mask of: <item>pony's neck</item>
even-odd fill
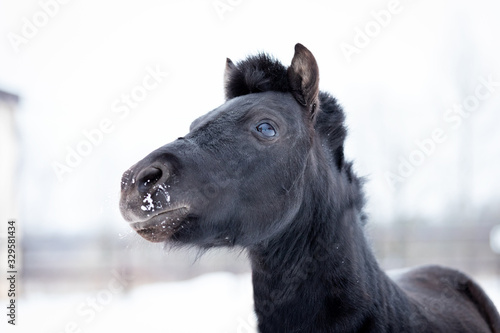
[[[320,188],[312,189],[312,196],[305,199],[305,203],[294,221],[284,233],[270,241],[250,249],[250,256],[252,264],[255,308],[259,322],[259,332],[349,332],[370,330],[377,326],[376,312],[381,311],[380,307],[388,306],[380,304],[385,290],[398,295],[399,291],[380,269],[365,239],[358,209],[352,203],[352,198],[339,198],[338,193],[333,197],[321,189],[321,184],[312,185]],[[346,187],[350,182],[341,175],[340,181],[345,181]]]

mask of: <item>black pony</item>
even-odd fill
[[[264,53],[235,64],[228,59],[225,76],[226,103],[194,121],[187,135],[154,151],[125,172],[122,181],[121,211],[124,217],[141,236],[150,241],[195,245],[202,248],[218,246],[238,246],[247,249],[252,265],[255,308],[260,332],[278,333],[307,332],[500,332],[500,318],[495,307],[479,286],[462,272],[437,266],[426,266],[407,271],[392,280],[381,270],[364,236],[363,196],[360,181],[344,158],[343,147],[345,137],[344,114],[334,98],[318,89],[319,75],[317,64],[311,52],[298,43],[291,64],[288,68]]]

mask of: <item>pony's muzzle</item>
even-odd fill
[[[123,216],[127,221],[132,222],[144,221],[154,214],[158,213],[164,207],[170,203],[170,198],[163,185],[168,181],[172,174],[171,167],[168,162],[162,163],[158,160],[151,163],[137,164],[129,169],[123,174],[122,181],[120,205],[120,209]]]

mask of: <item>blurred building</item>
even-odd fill
[[[13,94],[0,90],[0,173],[1,177],[0,204],[0,245],[1,243],[0,253],[2,272],[6,271],[5,267],[7,258],[5,242],[7,238],[7,221],[17,217],[16,196],[16,177],[18,149],[18,137],[15,124],[15,113],[18,107],[19,101],[19,97]],[[6,295],[3,289],[6,284],[2,283],[1,286],[0,295]]]
[[[14,116],[17,108],[19,100],[18,96],[0,90],[0,173],[2,176],[2,190],[0,193],[0,215],[2,222],[8,218],[15,216],[16,210],[14,197],[15,191],[14,184],[15,172],[17,165],[17,144],[18,138],[16,133]]]

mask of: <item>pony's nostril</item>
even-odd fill
[[[163,175],[163,171],[159,168],[155,167],[148,167],[140,172],[138,175],[137,179],[138,187],[139,192],[143,193],[148,191],[161,179]]]

